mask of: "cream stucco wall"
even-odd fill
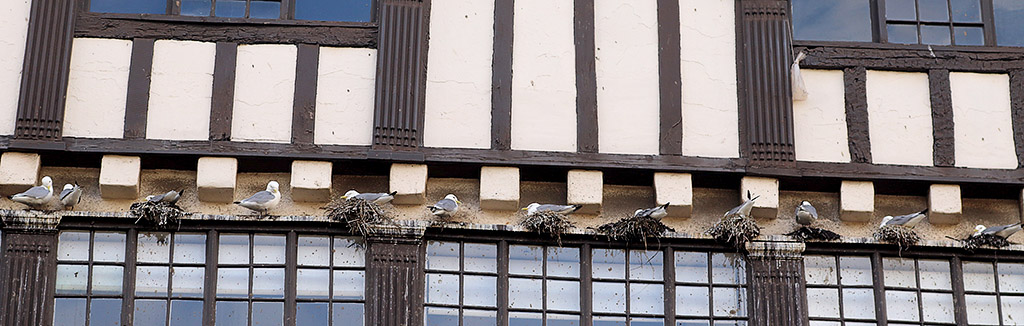
[[[955,166],[981,168],[1016,169],[1018,165],[1011,122],[1009,76],[1005,74],[986,74],[951,72],[950,81],[953,109],[955,140]]]
[[[98,138],[122,138],[123,136],[128,79],[132,48],[132,40],[81,38],[75,38],[73,41],[68,85],[63,125],[63,135],[71,137]]]
[[[157,40],[155,44],[150,88],[146,138],[154,139],[187,140],[209,140],[209,131],[214,65],[216,53],[216,44],[208,42]]]
[[[653,1],[615,0],[596,0],[595,4],[595,31],[598,123],[600,152],[630,154],[658,154],[660,128],[657,3]]]
[[[804,69],[802,74],[810,96],[805,100],[793,102],[795,149],[796,159],[802,161],[843,162],[850,162],[847,127],[845,112],[845,89],[843,71],[839,70],[810,70]]]
[[[21,76],[26,42],[29,16],[31,5],[31,0],[6,0],[0,2],[0,53],[4,53],[0,58],[0,135],[9,135],[14,133],[21,80]]]
[[[933,139],[928,75],[924,73],[892,72],[884,71],[867,71],[866,87],[869,122],[869,133],[873,163],[929,166],[933,165]]]
[[[430,33],[423,136],[424,146],[431,147],[489,148],[491,143],[490,122],[492,71],[494,0],[448,0],[431,3]]]
[[[236,71],[231,140],[240,141],[273,142],[290,142],[296,67],[297,49],[295,45],[239,45],[237,51]]]
[[[319,57],[314,134],[314,143],[319,144],[368,145],[372,143],[372,134],[376,64],[377,51],[372,49],[321,47]]]
[[[515,2],[514,25],[511,148],[521,150],[571,151],[577,150],[576,127],[575,51],[574,40],[574,2],[566,0],[555,1],[547,0],[519,0]]]
[[[681,64],[683,125],[682,154],[687,155],[709,157],[739,157],[737,82],[735,52],[735,23],[734,0],[680,0]]]

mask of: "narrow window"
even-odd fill
[[[824,325],[851,326],[874,325],[876,320],[871,257],[822,256],[810,255],[804,258],[809,319],[812,325]]]
[[[216,300],[216,325],[245,325],[250,321],[257,321],[262,325],[283,325],[285,274],[285,235],[247,234],[222,234],[219,238]]]
[[[497,324],[497,288],[497,246],[494,244],[429,241],[427,246],[426,259],[426,267],[425,326],[493,325]]]
[[[126,234],[122,232],[88,231],[65,231],[60,233],[58,240],[58,259],[54,305],[54,325],[120,325],[123,290]]]
[[[166,325],[175,326],[198,325],[202,323],[206,254],[206,235],[197,233],[149,233],[143,232],[138,234],[134,311],[134,325]]]
[[[931,259],[921,259],[890,257],[882,258],[885,292],[886,309],[889,321],[893,322],[926,323],[938,323],[955,324],[954,304],[949,260]]]
[[[676,251],[674,257],[676,293],[675,301],[676,305],[677,325],[746,325],[747,314],[746,299],[746,271],[745,260],[741,254],[729,253],[715,253]]]
[[[509,314],[508,318],[510,326],[530,326],[549,325],[567,326],[580,324],[580,249],[569,247],[554,247],[519,245],[509,245]]]
[[[1024,309],[1024,263],[1002,262],[972,262],[966,261],[962,264],[964,277],[965,302],[967,307],[967,319],[969,325],[1013,325],[1024,324],[1024,316],[1019,315]]]
[[[341,325],[364,325],[365,246],[355,238],[306,235],[299,235],[297,249],[296,294],[297,308],[296,325],[316,326]]]

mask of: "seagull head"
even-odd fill
[[[48,176],[44,176],[41,180],[41,182],[42,186],[43,186],[49,190],[52,190],[52,178]]]
[[[525,207],[520,210],[523,210],[529,212],[527,213],[535,212],[540,205],[539,203],[532,203]]]
[[[360,195],[358,194],[360,193],[355,190],[349,190],[340,198],[345,199],[347,199],[355,197],[355,196]]]
[[[974,229],[977,231],[972,235],[977,236],[982,234],[982,232],[987,228],[983,225],[977,225]]]
[[[803,206],[811,206],[811,204],[807,201],[802,201],[801,204]]]
[[[879,225],[880,227],[885,226],[888,222],[892,220],[894,218],[891,216],[885,216],[882,220],[880,225]]]
[[[265,190],[274,194],[279,194],[279,186],[278,182],[274,181],[270,181],[267,186],[267,190]]]
[[[635,209],[633,216],[635,217],[639,215],[644,209],[637,209],[636,211]]]
[[[63,188],[63,190],[69,190],[74,188],[75,187],[71,184],[65,184]]]
[[[454,194],[448,194],[443,198],[448,199],[449,199],[456,202],[456,203],[461,204],[461,203]]]
[[[149,195],[144,198],[148,201],[152,201],[155,196],[153,195]]]

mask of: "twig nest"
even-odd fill
[[[724,218],[711,227],[706,232],[718,241],[729,245],[737,249],[745,248],[745,244],[760,235],[760,228],[754,220],[748,217],[744,217],[739,215]]]
[[[658,219],[648,216],[629,216],[610,223],[604,224],[597,228],[597,231],[608,236],[611,240],[621,240],[629,242],[643,242],[646,246],[646,241],[648,237],[658,238],[662,237],[665,231],[675,231],[668,227]]]
[[[839,234],[825,229],[805,226],[803,226],[785,235],[795,238],[800,241],[812,240],[829,241],[837,240],[841,238]]]
[[[917,244],[921,238],[913,229],[899,225],[885,225],[877,229],[873,235],[875,239],[884,242],[886,242],[898,245],[902,249]]]
[[[963,244],[965,249],[971,252],[981,247],[985,246],[995,248],[1002,248],[1013,244],[1003,237],[991,234],[982,234],[980,235],[972,235],[965,239],[960,240]]]
[[[163,228],[179,223],[179,218],[187,215],[181,208],[174,204],[163,202],[157,202],[145,201],[131,204],[129,211],[130,216],[137,218],[137,222],[144,221],[148,224]]]
[[[545,211],[531,215],[527,214],[521,221],[519,225],[530,231],[536,232],[539,234],[546,234],[560,240],[563,233],[574,227],[574,223],[570,222],[566,215],[554,212]]]
[[[391,224],[395,223],[393,217],[384,210],[380,205],[363,200],[354,198],[348,200],[342,199],[338,199],[332,202],[325,207],[327,216],[330,220],[340,222],[364,237],[370,234],[372,225]]]

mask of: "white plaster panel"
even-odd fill
[[[491,143],[490,126],[490,109],[491,103],[494,0],[445,0],[431,3],[430,35],[424,120],[424,146],[432,147],[489,148]]]
[[[793,101],[795,148],[796,159],[802,161],[839,162],[849,162],[850,158],[845,110],[845,89],[843,71],[839,70],[801,70],[809,95],[805,101]]]
[[[521,150],[567,151],[573,152],[577,151],[576,124],[575,51],[574,38],[574,1],[517,0],[515,4],[514,21],[512,103],[512,132],[511,148]]]
[[[595,10],[595,40],[599,145],[599,152],[627,154],[658,154],[660,126],[657,3],[653,1],[615,0],[599,0],[594,2]]]
[[[232,140],[239,141],[270,142],[290,143],[296,67],[297,49],[295,45],[239,45],[237,51],[236,72],[232,124]]]
[[[370,145],[372,141],[372,135],[376,62],[377,51],[374,49],[321,47],[319,57],[314,134],[315,144]]]
[[[1009,76],[1005,74],[985,74],[954,72],[949,74],[953,108],[955,161],[956,166],[976,168],[1014,169],[1018,166],[1011,122]]]
[[[152,139],[185,140],[207,140],[209,136],[209,127],[212,95],[213,75],[217,44],[208,42],[157,40],[155,44],[150,88],[146,137]]]
[[[0,2],[0,53],[5,54],[0,57],[0,135],[10,135],[14,133],[18,105],[23,63],[31,4],[31,0],[5,0]]]
[[[682,151],[684,155],[708,157],[739,157],[737,78],[735,64],[735,23],[734,0],[680,0],[681,64],[683,127]]]
[[[928,166],[933,165],[933,140],[928,75],[923,73],[876,71],[868,71],[866,83],[870,138],[873,163]]]
[[[90,138],[122,138],[123,134],[129,71],[133,41],[113,39],[76,38],[73,41],[63,129],[63,136]]]

